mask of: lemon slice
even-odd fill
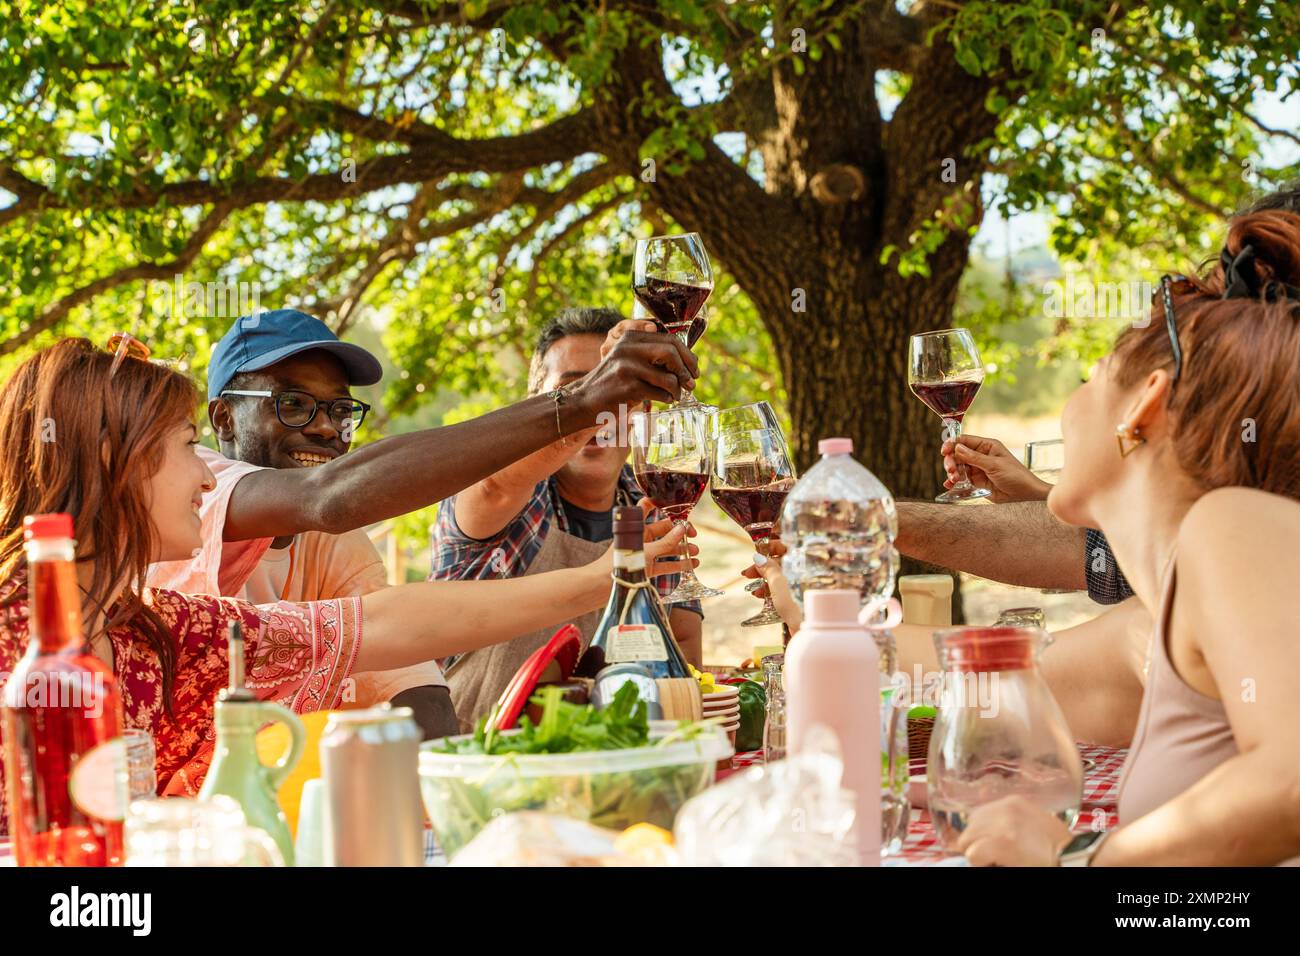
[[[616,852],[630,858],[639,864],[648,866],[667,865],[673,861],[673,837],[671,832],[652,824],[642,822],[629,827],[615,838],[614,847]]]
[[[129,784],[126,741],[119,736],[103,743],[80,755],[69,776],[69,792],[74,805],[88,816],[107,821],[120,821],[125,819],[129,801]]]

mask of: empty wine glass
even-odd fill
[[[678,525],[685,525],[691,511],[701,498],[709,480],[710,446],[702,414],[691,406],[681,405],[654,412],[638,412],[629,416],[629,439],[632,447],[634,476],[639,487],[661,513]],[[685,565],[676,588],[663,601],[668,604],[719,596],[724,592],[706,586],[696,577],[690,563],[687,538],[682,542]]]
[[[1052,485],[1057,484],[1064,462],[1064,439],[1035,440],[1026,444],[1024,460],[1027,468],[1038,478]],[[1058,594],[1073,593],[1073,589],[1065,588],[1044,588],[1040,591],[1045,594]]]
[[[1025,465],[1034,475],[1051,484],[1057,483],[1064,461],[1064,439],[1028,441],[1025,451]]]
[[[773,410],[766,401],[720,410],[712,416],[713,456],[711,474],[711,495],[719,507],[749,534],[758,552],[767,556],[785,498],[794,485],[796,476],[783,432]],[[747,627],[782,623],[769,594],[760,613],[742,622]]]
[[[960,436],[962,420],[984,380],[984,368],[970,330],[957,328],[912,335],[909,345],[908,381],[912,392],[943,420],[943,441],[955,440]],[[976,487],[971,482],[965,465],[959,462],[956,467],[958,480],[953,487],[934,500],[941,502],[951,502],[986,497],[990,494],[989,489]]]
[[[665,331],[676,335],[689,349],[702,334],[707,323],[702,309],[713,288],[711,263],[698,234],[692,233],[637,239],[634,257],[633,289],[636,299],[650,320],[654,321]],[[698,404],[693,395],[688,394],[672,407]]]

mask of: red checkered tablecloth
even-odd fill
[[[1128,750],[1078,744],[1080,755],[1086,761],[1082,805],[1075,827],[1076,832],[1111,829],[1117,825],[1116,805],[1119,776]],[[922,864],[938,862],[948,856],[939,841],[925,808],[913,807],[908,835],[898,859],[905,863]],[[740,770],[763,762],[762,751],[740,752],[732,758],[732,769],[719,771],[717,778],[721,780]],[[0,840],[0,866],[12,865],[11,849],[8,843]]]
[[[1116,805],[1119,778],[1128,750],[1088,745],[1079,743],[1079,753],[1086,764],[1081,809],[1074,828],[1076,832],[1111,829],[1118,825]],[[950,856],[942,846],[925,807],[913,807],[908,834],[898,858],[907,863],[933,863]],[[762,751],[738,753],[733,759],[733,771],[720,773],[719,779],[739,769],[763,762]]]

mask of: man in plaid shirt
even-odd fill
[[[454,580],[508,578],[583,562],[605,549],[612,538],[612,507],[635,504],[643,497],[627,464],[629,450],[624,441],[598,440],[594,429],[557,443],[522,460],[441,503],[432,534],[432,579]],[[544,394],[582,377],[600,361],[600,349],[610,331],[624,318],[614,310],[590,308],[564,310],[543,329],[534,353],[529,380],[530,395]],[[517,640],[519,647],[491,652],[501,659],[491,672],[467,667],[469,654],[444,661],[461,720],[471,725],[488,701],[502,690],[512,664],[539,642],[534,634]],[[701,655],[702,613],[697,602],[671,605],[669,623],[687,659],[698,666]],[[677,584],[675,574],[654,579],[663,596]],[[457,671],[475,670],[468,687],[457,687]]]

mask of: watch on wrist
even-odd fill
[[[1111,831],[1089,831],[1073,837],[1058,854],[1058,865],[1064,867],[1085,867],[1091,865],[1091,860]]]

